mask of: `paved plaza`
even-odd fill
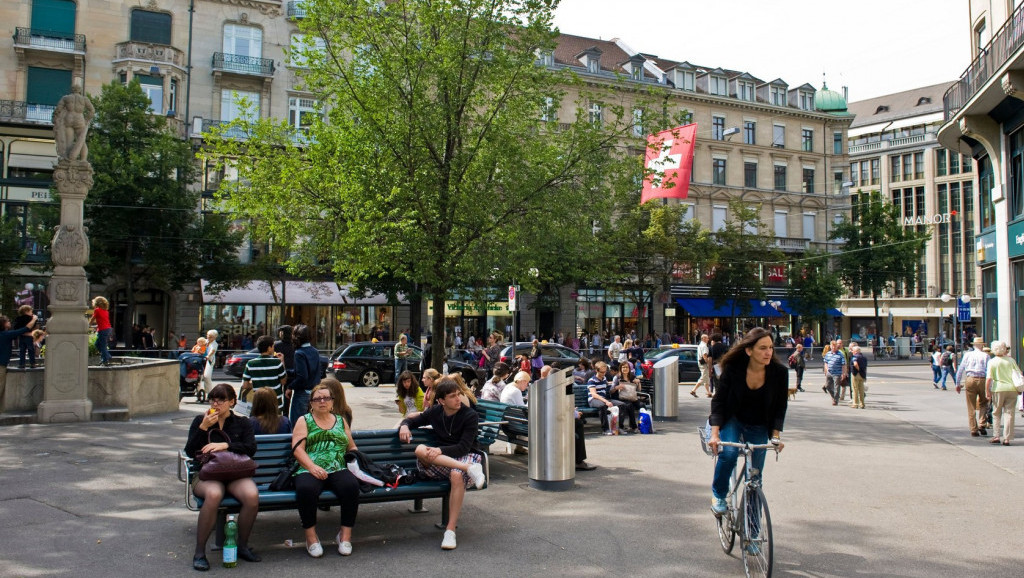
[[[769,457],[764,478],[776,539],[776,571],[779,576],[1019,576],[1021,556],[1014,545],[1023,528],[1024,438],[1011,447],[993,446],[968,434],[964,397],[932,389],[929,366],[918,361],[872,367],[865,410],[831,406],[816,371],[807,371],[804,393],[790,404],[784,440],[788,444],[777,463]],[[454,552],[440,550],[439,501],[427,501],[430,514],[410,515],[402,503],[362,505],[354,534],[354,554],[346,559],[333,554],[338,510],[320,514],[319,532],[328,554],[316,561],[306,555],[296,512],[270,512],[259,515],[251,544],[264,561],[223,570],[218,553],[211,553],[212,574],[271,576],[621,576],[740,576],[742,561],[721,551],[709,507],[712,461],[700,450],[696,428],[708,414],[708,399],[692,399],[681,386],[679,422],[657,422],[657,435],[604,437],[588,425],[588,459],[600,468],[577,474],[575,490],[558,493],[529,489],[526,456],[503,455],[504,443],[493,446],[490,488],[468,494]],[[178,412],[121,423],[14,426],[0,429],[0,576],[190,576],[196,514],[184,508],[185,486],[176,478],[176,452],[184,443],[188,425],[202,407],[186,398]],[[394,427],[398,420],[391,387],[360,389],[346,388],[357,429]]]

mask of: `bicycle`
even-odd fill
[[[773,563],[773,538],[770,514],[759,477],[755,479],[757,471],[751,464],[751,456],[755,450],[774,450],[778,459],[779,447],[773,443],[763,444],[724,442],[719,445],[739,448],[743,459],[743,468],[735,468],[727,498],[728,509],[722,514],[715,514],[720,542],[724,552],[730,554],[734,546],[736,536],[739,535],[746,578],[756,576],[768,578],[772,575]],[[703,449],[710,456],[717,458],[707,443],[707,429],[698,428]]]

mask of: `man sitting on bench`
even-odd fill
[[[435,387],[437,403],[417,415],[402,420],[399,430],[399,438],[404,443],[409,443],[412,437],[410,429],[431,425],[439,443],[438,448],[420,444],[415,451],[418,469],[422,477],[442,480],[447,479],[451,481],[449,516],[441,547],[446,550],[455,549],[457,544],[455,531],[465,494],[471,484],[480,490],[486,481],[479,454],[471,452],[478,431],[478,415],[476,411],[462,404],[458,384],[453,380],[445,376],[438,381]]]
[[[587,455],[584,434],[584,425],[581,413],[575,408],[573,409],[574,421],[574,431],[575,443],[574,448],[575,452],[575,469],[578,471],[592,471],[597,467],[586,462]],[[547,378],[552,370],[552,366],[544,365],[541,370],[541,379]]]

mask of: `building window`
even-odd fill
[[[1008,171],[1009,176],[1008,197],[1008,205],[1009,217],[1011,221],[1024,214],[1024,130],[1020,130],[1010,135],[1010,155]]]
[[[880,159],[876,158],[870,160],[870,170],[871,172],[870,185],[878,185],[880,180]]]
[[[774,124],[773,127],[773,137],[772,146],[778,148],[784,148],[785,144],[785,125]]]
[[[840,170],[836,170],[834,173],[834,192],[838,193],[842,191],[842,187],[844,180],[844,173]]]
[[[227,54],[246,56],[257,58],[262,58],[262,30],[259,28],[234,24],[226,24],[224,27],[223,48],[223,52]]]
[[[914,179],[924,179],[924,151],[914,153]]]
[[[72,80],[72,70],[60,70],[31,66],[27,66],[26,109],[26,120],[50,122],[57,104],[62,96],[70,91]]]
[[[814,110],[814,94],[806,91],[798,91],[799,103],[799,108],[803,110]]]
[[[802,191],[805,193],[814,193],[815,191],[814,179],[815,175],[815,170],[812,168],[804,168],[802,178]]]
[[[69,0],[32,0],[31,25],[34,34],[41,31],[46,35],[59,38],[73,37],[75,32],[76,14],[76,2]],[[74,48],[72,43],[70,47]],[[64,91],[62,95],[68,92]]]
[[[752,145],[756,145],[756,122],[752,121],[744,121],[744,144]]]
[[[725,228],[725,224],[727,213],[727,208],[724,206],[713,206],[712,231],[717,232],[722,230]]]
[[[695,91],[695,74],[690,71],[677,71],[676,82],[676,88],[678,88],[687,91]]]
[[[294,67],[307,68],[310,56],[321,55],[326,52],[326,43],[322,38],[316,37],[312,37],[302,34],[292,34],[289,52],[289,64]]]
[[[925,190],[923,186],[919,186],[914,188],[915,208],[915,215],[922,216],[926,214],[925,200]]]
[[[949,166],[948,164],[949,171],[949,175],[955,175],[960,173],[959,167],[960,155],[952,151],[949,155]]]
[[[936,172],[937,176],[946,176],[947,172],[947,157],[946,150],[940,148],[936,150]]]
[[[803,151],[808,152],[813,152],[813,130],[809,129],[802,129],[801,134],[801,146]]]
[[[724,140],[725,121],[725,117],[719,116],[712,116],[712,140]]]
[[[714,158],[712,165],[712,183],[716,185],[726,185],[726,159]]]
[[[857,168],[861,165],[856,162],[851,162],[850,167],[851,181],[855,187],[859,182],[860,172]]]
[[[968,173],[972,172],[972,160],[970,156],[964,155],[962,156],[961,171],[963,173]]]
[[[253,119],[260,117],[260,94],[257,92],[237,91],[222,89],[220,121],[225,122],[229,122],[239,118],[243,118],[244,109],[243,108],[243,103],[247,104],[247,110],[249,114],[246,118]]]
[[[770,104],[777,106],[784,106],[787,104],[786,91],[785,87],[774,86],[770,88]]]
[[[774,217],[775,237],[788,237],[788,212],[782,211],[774,211]]]
[[[891,162],[890,173],[890,182],[898,182],[901,180],[901,176],[900,167],[901,167],[899,154],[894,156],[890,157]]]
[[[603,106],[599,103],[591,103],[588,111],[589,121],[594,127],[601,127],[603,122]]]
[[[146,94],[150,101],[149,111],[159,115],[164,113],[163,104],[163,77],[140,74],[135,74],[134,78],[138,80],[142,91]]]
[[[774,190],[779,191],[786,191],[786,175],[787,169],[786,165],[774,165]]]
[[[553,97],[545,97],[542,109],[541,120],[547,122],[552,122],[557,120],[557,109],[555,105],[555,101]]]
[[[320,114],[319,105],[315,99],[298,97],[289,97],[289,111],[288,122],[290,126],[298,130],[307,131],[312,125]]]
[[[170,14],[139,9],[131,10],[130,37],[132,41],[166,45],[171,45],[171,31],[172,19]]]
[[[744,162],[744,186],[747,188],[757,188],[757,162]]]
[[[710,94],[724,96],[728,96],[728,83],[726,78],[721,76],[711,75],[709,78],[709,90]]]
[[[596,56],[591,55],[586,57],[587,59],[587,72],[591,73],[596,74],[600,72],[600,59]]]
[[[633,117],[632,132],[633,136],[638,137],[644,136],[645,134],[643,119],[643,109],[633,109]]]
[[[695,217],[695,203],[680,203],[683,209],[681,217],[681,223],[685,224],[686,223],[693,220]]]
[[[903,172],[903,180],[910,180],[913,178],[912,163],[912,156],[908,154],[902,156]]]
[[[843,153],[843,133],[839,131],[834,132],[833,147],[833,154],[840,155]]]
[[[816,215],[813,213],[804,213],[802,216],[803,237],[811,241],[815,241],[815,225]]]
[[[738,97],[740,100],[751,101],[755,101],[755,87],[753,83],[745,81],[740,81],[738,84]]]

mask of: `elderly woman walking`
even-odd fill
[[[993,436],[989,441],[994,444],[1010,445],[1014,435],[1015,405],[1018,393],[1015,388],[1012,375],[1014,371],[1020,371],[1016,362],[1008,356],[1008,345],[1002,341],[992,341],[991,350],[994,356],[988,363],[986,374],[986,394],[992,405],[993,423]],[[1000,426],[1002,426],[1002,438],[1000,438]]]

